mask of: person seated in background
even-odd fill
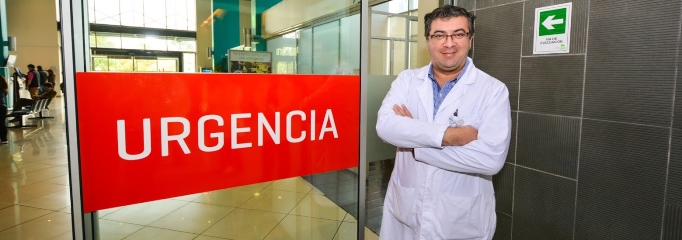
[[[21,110],[24,106],[30,106],[35,103],[39,100],[44,99],[50,99],[56,96],[56,91],[54,91],[53,86],[51,83],[48,82],[43,85],[44,90],[42,93],[33,95],[32,94],[31,99],[21,98],[16,101],[13,108],[13,111]],[[20,116],[14,118],[10,120],[10,122],[14,122],[18,121],[22,118]]]

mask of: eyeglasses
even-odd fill
[[[438,34],[430,35],[429,38],[436,41],[444,41],[449,37],[453,39],[454,40],[459,40],[463,39],[469,35],[470,35],[470,32],[460,32],[458,33],[453,34],[449,35],[443,34]]]

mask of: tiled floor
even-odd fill
[[[100,211],[100,239],[195,239],[199,240],[220,239],[288,239],[305,240],[329,239],[333,240],[356,239],[356,220],[349,214],[300,177],[156,201]],[[0,239],[72,239],[67,162],[67,151],[62,102],[62,98],[55,98],[50,107],[50,114],[56,119],[31,120],[27,123],[38,124],[38,128],[26,129],[10,129],[10,144],[0,146]],[[365,228],[366,239],[378,239],[377,235]]]

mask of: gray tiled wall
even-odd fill
[[[534,114],[521,112],[519,114],[518,137],[517,158],[516,164],[573,179],[576,179],[580,137],[580,119],[571,117],[553,116]]]
[[[680,1],[663,0],[645,1],[600,0],[591,1],[588,46],[586,68],[584,117],[589,118],[670,127],[675,80],[678,46],[672,43],[678,41],[680,25]],[[633,37],[633,29],[645,31],[647,37]],[[636,21],[632,20],[634,11],[644,13],[656,13],[654,14],[637,14]],[[665,20],[665,16],[676,16]]]
[[[510,140],[510,144],[506,160],[506,162],[513,163],[517,162],[516,161],[516,133],[518,118],[518,112],[513,110],[511,116],[512,120],[512,124],[511,133],[512,138]]]
[[[496,210],[500,212],[504,213],[510,216],[512,215],[513,201],[513,197],[514,165],[508,164],[508,162],[504,168],[498,174],[493,176],[493,181],[495,189],[496,205]]]
[[[475,0],[476,6],[479,9],[481,9],[493,7],[507,4],[517,2],[522,2],[519,0]]]
[[[573,240],[574,204],[576,192],[576,181],[574,180],[546,174],[538,171],[516,166],[515,191],[516,196],[514,203],[514,207],[515,211],[512,232],[515,239],[532,239]]]
[[[668,157],[670,130],[665,128],[637,125],[626,123],[618,123],[596,120],[583,120],[581,154],[578,181],[578,190],[576,216],[576,239],[658,239],[661,232],[663,211],[663,205]]]
[[[521,46],[518,44],[521,40],[521,30],[523,2],[518,3],[505,5],[499,7],[480,10],[476,11],[476,15],[480,17],[475,22],[474,52],[473,56],[474,64],[480,69],[497,78],[506,84],[509,89],[511,101],[512,110],[518,110],[517,104],[519,75],[519,54]]]
[[[666,196],[666,205],[664,229],[664,235],[663,239],[682,239],[682,129],[677,128],[672,131],[671,149],[668,176],[668,182]]]
[[[667,204],[666,209],[665,227],[664,225],[665,230],[663,234],[663,240],[677,240],[682,239],[682,223],[682,207],[672,204]]]
[[[558,115],[580,117],[582,109],[582,99],[584,74],[584,67],[585,57],[582,55],[569,55],[567,56],[545,56],[524,58],[521,67],[521,74],[519,106],[519,111]]]
[[[477,67],[504,82],[509,88],[514,126],[510,151],[504,169],[493,178],[497,196],[498,224],[495,239],[682,239],[682,73],[682,61],[680,57],[682,0],[525,0],[457,0],[457,4],[476,12],[476,34],[472,56]],[[532,55],[535,8],[572,2],[570,52],[566,54]]]
[[[497,223],[495,235],[494,234],[493,240],[504,240],[509,239],[511,238],[512,218],[511,216],[503,213],[498,213],[497,216]]]
[[[678,74],[676,81],[675,106],[673,122],[673,127],[677,129],[682,129],[682,75]],[[682,61],[680,61],[678,67],[678,69],[682,69]]]
[[[669,168],[668,177],[668,185],[667,194],[668,202],[682,207],[682,129],[673,129],[671,143]]]

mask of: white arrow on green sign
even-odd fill
[[[565,33],[566,27],[565,21],[567,8],[562,8],[543,12],[540,13],[540,20],[542,24],[540,25],[539,34],[541,36],[557,34],[561,34]]]
[[[572,3],[568,3],[538,8],[535,9],[534,42],[533,54],[568,53],[569,51],[570,30],[571,20],[570,22]]]

